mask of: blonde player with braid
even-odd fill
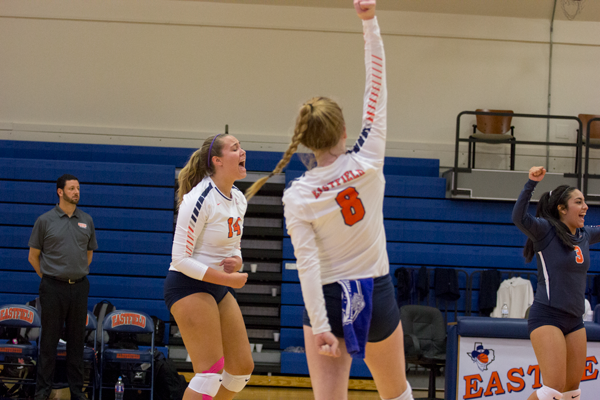
[[[362,19],[365,43],[366,85],[364,100],[362,131],[352,151],[346,151],[346,127],[340,107],[330,99],[322,97],[313,98],[303,105],[298,116],[291,144],[273,173],[279,173],[286,165],[300,143],[313,151],[318,165],[289,186],[283,197],[287,227],[293,243],[305,306],[304,329],[305,345],[312,385],[316,400],[347,399],[348,381],[352,358],[364,358],[371,372],[382,399],[412,400],[412,391],[406,379],[403,349],[403,334],[389,271],[382,211],[385,182],[383,171],[386,135],[386,78],[384,49],[375,13],[375,1],[354,0],[357,15]],[[268,178],[264,178],[248,189],[246,197],[251,198]]]

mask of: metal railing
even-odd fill
[[[589,120],[587,124],[586,139],[585,146],[586,144],[585,165],[585,169],[582,194],[587,198],[589,186],[588,181],[590,177],[595,178],[600,178],[600,175],[589,175],[589,152],[590,148],[600,148],[600,145],[591,145],[590,140],[591,124],[596,121],[600,122],[600,117],[596,117],[598,118],[593,118]],[[581,120],[580,122],[580,130],[581,128]]]
[[[530,114],[508,113],[473,111],[463,111],[457,115],[454,169],[454,176],[452,188],[452,194],[457,195],[458,181],[457,172],[470,172],[472,168],[459,168],[459,146],[461,142],[470,144],[475,142],[492,143],[500,143],[496,140],[491,140],[467,138],[460,138],[461,117],[464,115],[478,115],[507,116],[524,118],[545,119],[570,120],[576,121],[579,126],[576,143],[541,141],[533,141],[515,140],[509,143],[516,145],[562,146],[561,147],[576,147],[575,171],[573,175],[577,177],[577,183],[578,189],[582,189],[582,170],[581,166],[582,148],[582,124],[580,118],[573,116]],[[589,128],[591,122],[600,120],[600,118],[595,118],[588,121],[588,126],[586,146],[586,184],[587,180],[589,153]],[[585,194],[586,188],[582,191]]]

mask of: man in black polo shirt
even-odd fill
[[[35,223],[29,242],[29,261],[37,273],[42,278],[39,291],[42,313],[41,317],[42,329],[40,348],[40,359],[38,364],[35,400],[46,400],[51,392],[58,344],[63,326],[66,326],[67,356],[67,375],[72,399],[85,399],[82,389],[83,385],[83,352],[89,288],[88,274],[93,252],[97,247],[94,225],[91,217],[76,207],[79,200],[80,189],[78,179],[72,175],[65,174],[57,180],[57,193],[60,201],[53,209],[40,216]]]

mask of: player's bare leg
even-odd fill
[[[340,356],[336,357],[326,356],[319,353],[319,350],[315,342],[312,327],[304,326],[304,333],[306,353],[313,392],[316,400],[347,400],[348,396],[348,384],[351,364],[352,360],[346,349],[344,340],[338,338],[339,344]]]
[[[209,293],[195,293],[175,302],[171,308],[171,312],[181,333],[184,344],[192,362],[195,374],[201,374],[205,371],[210,370],[223,356],[219,310],[216,301]],[[184,400],[203,400],[204,395],[188,387],[184,394]]]
[[[403,332],[401,323],[399,323],[394,333],[383,341],[372,343],[367,343],[365,361],[371,372],[380,396],[384,399],[394,399],[404,394],[407,388],[405,360],[404,353]],[[407,399],[413,399],[411,394]]]

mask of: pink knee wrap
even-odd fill
[[[202,372],[203,373],[220,373],[220,372],[224,367],[224,357],[221,357],[216,363],[207,370]],[[202,400],[213,400],[213,397],[205,394],[202,395]]]
[[[203,373],[220,373],[220,372],[224,367],[224,357],[221,357],[216,363],[207,370],[202,372]]]

